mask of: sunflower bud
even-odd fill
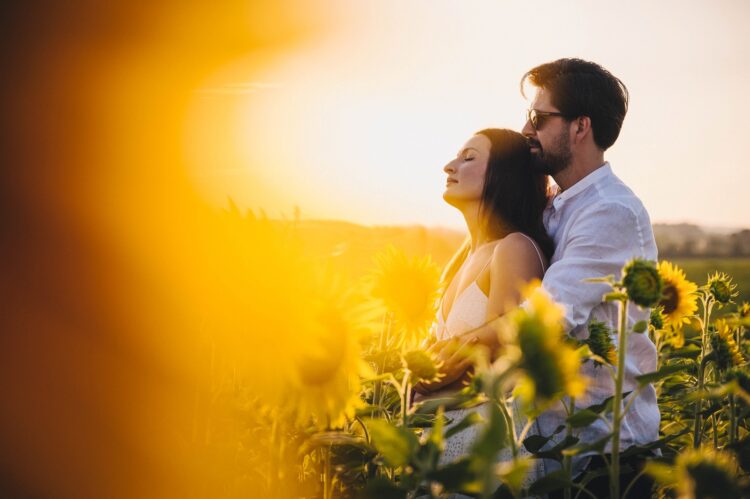
[[[564,394],[576,396],[581,395],[585,389],[586,381],[579,373],[581,359],[575,349],[564,341],[562,326],[562,309],[541,289],[532,285],[525,290],[528,306],[513,312],[510,323],[514,331],[515,343],[521,354],[519,366],[524,372],[523,388],[524,397],[528,403],[532,398],[544,403]]]
[[[715,301],[723,305],[730,303],[738,294],[736,290],[737,285],[732,282],[732,278],[723,272],[717,272],[709,277],[707,285],[708,291]]]
[[[651,309],[649,321],[649,324],[652,329],[658,331],[664,329],[665,323],[665,317],[663,313],[664,307],[660,305]]]
[[[750,303],[746,302],[742,302],[738,307],[737,311],[738,315],[741,319],[750,318]]]
[[[604,323],[597,321],[591,321],[588,328],[589,332],[589,337],[585,342],[594,354],[606,360],[609,364],[614,365],[617,363],[617,353],[612,341],[611,332],[609,328]],[[594,361],[596,366],[602,365],[600,362]]]
[[[415,350],[407,352],[403,356],[403,366],[411,372],[411,380],[413,383],[438,381],[443,376],[438,370],[442,366],[442,362],[437,361],[431,354],[423,350]]]
[[[730,367],[744,364],[744,359],[736,342],[733,336],[732,330],[724,319],[717,319],[713,327],[716,330],[711,338],[711,344],[716,356],[717,367],[721,370],[725,370]]]
[[[369,354],[366,358],[378,372],[389,373],[394,373],[398,371],[402,368],[402,361],[400,352],[396,350],[390,350],[382,352],[376,352]]]
[[[638,305],[645,307],[650,307],[658,303],[662,296],[663,283],[658,271],[654,263],[643,259],[636,258],[629,263],[623,270],[624,275],[623,284],[626,289],[629,299]]]

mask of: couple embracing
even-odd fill
[[[419,398],[438,396],[460,388],[471,366],[465,358],[454,354],[457,345],[482,344],[495,353],[501,346],[494,328],[486,324],[520,304],[520,285],[538,277],[545,292],[564,308],[564,332],[579,340],[587,339],[589,322],[599,321],[616,331],[618,313],[614,303],[602,303],[603,286],[583,283],[584,278],[619,276],[624,264],[635,257],[656,261],[657,250],[648,214],[637,196],[614,174],[603,153],[617,140],[628,106],[628,91],[621,81],[599,65],[578,59],[562,59],[532,68],[523,77],[520,85],[531,84],[535,91],[522,133],[504,129],[485,129],[474,135],[444,168],[448,180],[442,197],[464,215],[470,237],[445,270],[446,284],[430,348],[443,362],[441,381],[415,386]],[[650,386],[638,393],[622,424],[621,448],[657,441],[660,417],[654,388]],[[624,392],[637,387],[636,376],[656,369],[656,350],[648,335],[633,335],[626,351]],[[590,379],[584,398],[586,405],[598,403],[615,393],[610,376],[590,362],[582,364],[582,373]],[[471,426],[447,440],[443,462],[450,462],[467,454],[478,432]],[[534,424],[534,431],[549,436],[567,419],[561,403],[543,412]],[[599,419],[579,433],[580,441],[591,443],[609,434],[609,427]],[[577,456],[573,463],[573,476],[604,466],[598,456]],[[555,470],[556,462],[538,460],[526,479],[529,483]],[[605,475],[586,487],[606,497],[609,488]],[[648,317],[648,310],[629,307],[629,325]],[[481,406],[446,412],[454,424],[470,411],[483,411]],[[634,496],[650,496],[650,485],[644,478],[633,491]],[[523,416],[514,403],[515,425],[524,426]],[[548,189],[548,175],[557,185]],[[626,484],[636,473],[621,477]]]

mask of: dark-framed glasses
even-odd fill
[[[527,121],[529,121],[534,129],[537,130],[542,126],[543,126],[545,118],[552,116],[558,116],[562,117],[566,116],[563,113],[557,112],[540,111],[535,109],[527,109]]]

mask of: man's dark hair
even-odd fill
[[[629,95],[626,87],[621,80],[596,63],[574,58],[564,58],[540,65],[526,72],[521,79],[521,92],[525,98],[524,85],[527,80],[535,86],[543,89],[550,94],[552,104],[569,120],[582,116],[590,117],[595,144],[603,150],[607,149],[617,140],[628,106]]]

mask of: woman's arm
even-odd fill
[[[520,233],[512,233],[505,237],[496,247],[490,264],[488,298],[487,321],[489,322],[517,307],[521,301],[521,293],[523,286],[534,279],[542,279],[544,272],[543,267],[534,245],[527,237]]]
[[[484,284],[489,287],[488,300],[487,321],[485,325],[454,338],[434,343],[429,349],[444,363],[441,372],[446,376],[437,383],[423,384],[415,388],[421,393],[427,393],[444,388],[462,377],[472,363],[467,354],[471,345],[483,345],[489,350],[491,357],[495,357],[501,346],[496,328],[497,319],[520,304],[521,296],[521,287],[534,278],[542,279],[543,268],[535,247],[526,237],[519,233],[508,234],[495,248],[491,257],[488,283]]]

